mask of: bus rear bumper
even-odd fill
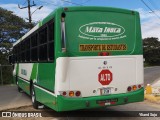
[[[99,96],[83,98],[68,98],[61,96],[57,96],[58,98],[57,97],[58,105],[58,111],[68,111],[82,109],[86,109],[95,108],[111,106],[119,105],[135,102],[139,102],[144,100],[144,88],[142,88],[136,91],[123,94],[118,94],[103,96]]]

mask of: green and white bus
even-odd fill
[[[14,78],[20,91],[22,90],[32,96],[33,107],[36,108],[41,104],[57,111],[67,111],[81,109],[85,109],[102,107],[120,105],[135,102],[144,101],[143,74],[143,56],[140,23],[139,12],[115,8],[101,7],[66,7],[64,8],[58,8],[41,21],[32,29],[13,45],[14,70],[13,72]]]

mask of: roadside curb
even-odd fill
[[[145,69],[156,67],[160,67],[158,66],[150,66],[148,67],[144,67],[144,69]]]

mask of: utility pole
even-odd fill
[[[31,6],[30,1],[31,0],[27,0],[28,4],[28,5],[24,7],[20,7],[19,3],[18,6],[21,10],[22,9],[28,8],[28,13],[29,23],[33,22],[32,21],[31,15],[31,11],[30,8],[34,6],[36,6],[36,5],[33,0],[33,4]]]
[[[30,0],[28,0],[28,14],[29,18],[29,22],[30,24],[32,20],[31,17],[30,4]]]

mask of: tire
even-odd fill
[[[22,93],[23,91],[18,85],[18,92]]]
[[[36,101],[36,97],[34,87],[32,86],[31,92],[31,96],[33,108],[38,109],[39,103],[40,102]]]

